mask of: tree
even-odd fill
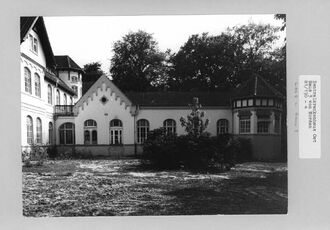
[[[139,31],[134,33],[132,32],[126,35],[120,40],[114,43],[113,50],[114,54],[111,60],[111,66],[110,71],[113,81],[118,87],[124,91],[148,91],[160,88],[164,85],[164,81],[166,81],[167,71],[168,67],[166,63],[169,55],[170,55],[170,50],[164,53],[159,51],[157,44],[152,35],[143,31]]]
[[[87,73],[100,73],[104,74],[104,73],[101,68],[101,63],[97,62],[90,62],[92,63],[85,64],[83,68],[84,72]]]
[[[231,84],[226,78],[234,71],[235,65],[232,58],[234,55],[228,36],[224,34],[217,36],[210,36],[206,33],[199,35],[192,35],[184,45],[180,49],[176,55],[172,57],[173,68],[170,73],[171,77],[169,83],[170,88],[174,90],[180,90],[184,91],[196,89],[204,91],[209,90],[225,90]]]
[[[273,46],[278,37],[277,33],[280,29],[269,25],[249,23],[250,24],[229,28],[221,34],[216,36],[211,36],[206,33],[199,35],[193,35],[188,40],[172,58],[173,68],[170,73],[169,88],[175,90],[182,90],[184,91],[192,89],[204,90],[229,90],[235,87],[246,79],[252,73],[261,73],[265,60],[275,60],[272,56],[274,52]]]
[[[187,121],[186,119],[182,117],[180,118],[181,126],[185,128],[185,130],[188,134],[190,136],[198,138],[204,134],[209,122],[208,118],[204,121],[203,122],[204,115],[205,115],[203,111],[201,111],[202,106],[199,102],[198,98],[193,98],[193,104],[189,105],[192,111],[187,117]]]
[[[101,64],[98,62],[90,62],[92,63],[85,64],[83,68],[84,72],[85,72],[82,79],[82,93],[85,94],[90,87],[99,79],[99,77],[105,74],[103,70],[101,68]]]

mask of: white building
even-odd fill
[[[195,96],[199,99],[210,123],[206,130],[214,136],[225,132],[252,139],[253,158],[270,160],[279,158],[281,154],[281,123],[283,96],[258,75],[251,76],[249,80],[240,86],[232,94],[217,92],[166,92],[124,93],[114,85],[108,77],[102,76],[91,86],[85,94],[81,96],[81,83],[83,71],[69,56],[58,56],[54,57],[49,42],[43,20],[40,16],[38,19],[26,18],[21,21],[28,21],[29,26],[23,26],[23,36],[21,44],[22,96],[22,146],[26,146],[34,140],[38,143],[56,145],[58,152],[73,151],[88,154],[108,156],[128,156],[137,154],[141,152],[141,145],[148,135],[148,131],[161,127],[166,127],[166,129],[179,135],[185,132],[179,121],[181,117],[185,117],[191,112],[188,106]]]
[[[82,70],[75,64],[75,69],[63,68],[62,66],[58,66],[52,51],[43,19],[42,17],[25,17],[21,19],[21,43],[20,48],[21,56],[21,125],[22,123],[21,142],[23,147],[32,143],[45,144],[55,144],[54,113],[55,105],[62,105],[57,109],[66,110],[70,110],[72,105],[78,100],[81,95],[81,76]],[[79,77],[76,81],[67,81],[66,74],[73,75]]]

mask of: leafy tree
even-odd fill
[[[265,60],[275,60],[272,55],[274,55],[273,46],[278,37],[277,33],[280,29],[269,25],[248,23],[248,25],[237,26],[232,28],[229,28],[221,34],[216,36],[211,36],[206,33],[199,35],[193,35],[188,40],[172,58],[173,68],[170,73],[171,77],[168,84],[170,89],[187,91],[195,88],[199,90],[225,90],[233,88],[238,84],[245,80],[252,72],[256,72],[260,73],[263,69]]]
[[[132,32],[126,35],[120,40],[114,43],[113,50],[114,54],[111,60],[111,65],[110,72],[114,82],[118,87],[124,91],[143,91],[154,90],[163,86],[166,81],[166,75],[168,67],[166,61],[170,55],[170,51],[163,53],[158,50],[157,42],[153,39],[152,35],[143,31],[139,31],[134,33]]]
[[[198,98],[193,98],[193,104],[189,105],[192,111],[187,117],[187,121],[185,118],[181,117],[180,120],[181,124],[185,129],[189,136],[195,137],[199,137],[205,134],[205,131],[208,125],[209,121],[207,118],[204,122],[203,120],[205,113],[199,109],[203,108],[202,107],[198,100]]]
[[[172,58],[173,68],[171,72],[171,77],[169,83],[170,88],[174,90],[180,90],[185,91],[193,89],[203,90],[226,89],[231,83],[226,78],[235,70],[235,62],[233,62],[233,58],[229,58],[234,56],[233,49],[228,36],[224,34],[217,36],[210,36],[206,33],[199,35],[192,35],[184,45],[180,49],[178,53]],[[236,49],[237,53],[238,49]]]
[[[101,68],[101,63],[97,62],[90,62],[92,63],[85,64],[83,68],[84,72],[87,73],[102,73],[102,74],[104,73]]]

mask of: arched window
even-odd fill
[[[63,104],[66,105],[67,105],[67,97],[65,93],[63,96]]]
[[[120,119],[114,119],[110,121],[110,144],[117,145],[122,144],[122,137],[123,129],[123,125]]]
[[[84,122],[84,144],[88,145],[91,144],[97,144],[97,124],[95,120],[89,119]]]
[[[59,136],[60,144],[71,145],[75,143],[75,125],[72,123],[67,122],[67,123],[62,124],[59,128]]]
[[[52,104],[52,88],[48,83],[48,103],[51,104]]]
[[[49,144],[53,144],[53,126],[52,122],[49,122],[48,135],[49,135],[48,138],[48,142]]]
[[[56,105],[60,105],[60,92],[58,89],[56,92]]]
[[[41,97],[41,85],[40,76],[36,73],[34,74],[35,78],[35,94],[36,96]]]
[[[141,119],[137,121],[137,142],[139,143],[143,143],[147,138],[147,137],[149,130],[149,124],[148,120],[144,119]]]
[[[24,69],[25,86],[25,92],[27,92],[31,94],[32,94],[31,78],[31,74],[30,70],[26,67]]]
[[[32,116],[27,116],[26,124],[27,130],[27,142],[28,144],[32,144],[33,142],[33,121],[31,117]]]
[[[166,131],[166,133],[171,133],[175,134],[176,132],[176,124],[175,120],[171,119],[166,119],[163,123],[163,125]]]
[[[40,118],[37,118],[36,121],[36,143],[41,144],[42,142],[42,123]]]
[[[228,132],[229,123],[227,119],[221,119],[217,121],[217,135],[229,133]]]

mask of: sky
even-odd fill
[[[153,34],[154,39],[158,42],[158,46],[161,51],[165,51],[170,48],[173,52],[177,52],[182,45],[188,40],[189,36],[206,32],[212,35],[217,35],[224,31],[229,27],[246,24],[250,22],[269,24],[281,27],[282,21],[274,19],[274,15],[193,15],[171,16],[92,16],[82,17],[78,16],[66,17],[44,17],[46,27],[54,55],[68,55],[81,67],[88,63],[95,62],[101,62],[103,71],[108,73],[110,66],[110,60],[113,54],[112,49],[114,43],[130,32],[134,32],[141,30]],[[282,31],[281,38],[282,42],[285,35]]]

